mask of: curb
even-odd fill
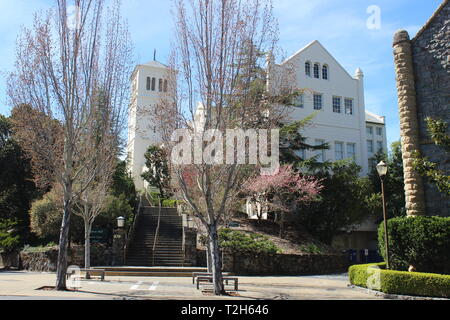
[[[450,299],[446,298],[429,297],[415,296],[402,295],[394,294],[389,294],[374,290],[349,284],[347,286],[352,289],[364,292],[365,293],[380,297],[384,299],[393,300],[437,300],[450,301]]]

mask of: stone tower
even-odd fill
[[[137,189],[143,189],[145,185],[141,175],[146,170],[144,154],[150,145],[159,145],[162,143],[158,128],[156,121],[155,112],[158,104],[164,96],[168,94],[169,86],[168,82],[170,69],[166,66],[156,61],[150,61],[148,63],[136,66],[131,77],[132,86],[132,90],[128,121],[128,137],[127,150],[129,162],[128,170],[132,175]]]
[[[395,33],[393,45],[397,83],[404,170],[406,205],[408,216],[423,215],[421,214],[450,216],[450,197],[438,191],[435,186],[425,181],[412,169],[412,152],[416,150],[433,162],[438,164],[440,169],[446,174],[450,174],[450,159],[444,150],[433,143],[429,136],[425,119],[429,117],[443,120],[450,124],[450,0],[444,0],[438,9],[411,41],[407,31],[401,30]]]

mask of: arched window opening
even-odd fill
[[[324,65],[322,69],[322,78],[326,80],[328,80],[329,73],[328,66],[326,65]]]
[[[306,62],[305,65],[305,73],[307,76],[311,76],[311,66],[310,62]]]
[[[317,64],[314,64],[314,78],[320,79],[319,78],[319,64],[315,63]]]

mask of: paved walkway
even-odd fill
[[[55,282],[55,273],[36,273],[17,271],[2,271],[0,275],[0,299],[14,299],[18,300],[27,299],[100,299],[104,300],[119,299],[187,299],[191,300],[216,299],[211,295],[207,295],[196,289],[192,282],[192,278],[154,277],[139,277],[107,276],[104,282],[97,280],[80,280],[78,291],[62,292],[36,289],[47,286],[53,286]],[[352,300],[381,299],[379,298],[347,287],[348,281],[347,274],[342,275],[322,276],[274,277],[239,277],[239,290],[236,297],[219,297],[223,299],[310,300],[322,299],[335,300],[348,299]]]

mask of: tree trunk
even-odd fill
[[[283,213],[279,215],[280,222],[279,237],[283,239],[284,235],[284,227],[285,221],[284,221],[285,219],[284,218],[285,214]]]
[[[219,247],[217,228],[215,225],[210,225],[209,237],[211,252],[211,262],[213,283],[214,295],[224,295],[225,293],[222,277],[222,268],[221,257]]]
[[[63,291],[67,290],[66,283],[67,259],[67,253],[69,237],[69,233],[71,213],[71,205],[69,201],[65,200],[64,206],[64,210],[61,229],[60,232],[59,248],[57,264],[57,269],[56,290]]]
[[[91,228],[91,224],[87,221],[85,221],[85,268],[87,268],[87,269],[91,267],[90,258],[90,240]],[[86,274],[86,278],[88,279],[88,274]]]
[[[211,255],[211,248],[210,243],[209,236],[208,234],[208,238],[206,246],[206,255],[207,265],[208,273],[212,273]]]

